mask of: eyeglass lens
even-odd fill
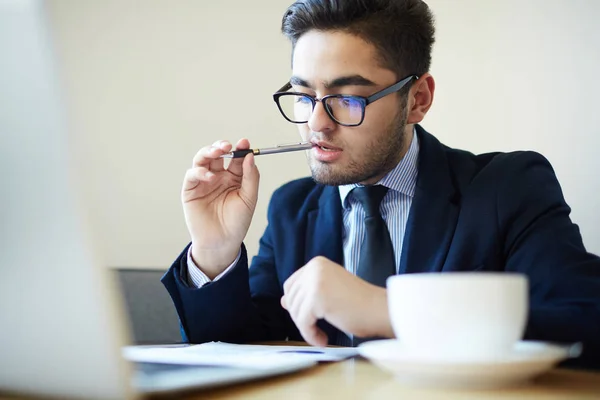
[[[351,96],[342,96],[340,97],[329,97],[324,100],[324,105],[335,120],[340,123],[350,125],[360,123],[362,119],[364,110],[363,102],[359,99]],[[288,119],[296,123],[303,123],[308,122],[313,111],[313,101],[309,96],[293,94],[287,94],[279,97],[279,103],[283,112]]]

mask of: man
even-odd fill
[[[585,343],[581,365],[600,366],[600,258],[586,252],[551,166],[542,156],[531,152],[475,155],[443,146],[419,125],[432,105],[436,85],[429,71],[434,34],[433,18],[427,6],[421,0],[298,0],[283,15],[282,32],[292,41],[292,79],[274,97],[284,118],[298,125],[301,137],[315,146],[306,153],[313,177],[290,182],[273,193],[268,212],[269,224],[261,240],[259,252],[249,269],[243,242],[256,205],[259,174],[252,155],[232,160],[226,170],[220,156],[232,150],[232,144],[222,140],[199,151],[185,177],[182,193],[184,213],[192,241],[162,279],[177,308],[185,338],[196,343],[214,340],[237,342],[268,340],[305,340],[313,345],[356,344],[365,338],[393,337],[387,310],[385,278],[393,274],[423,272],[478,271],[512,271],[526,274],[530,281],[530,314],[525,335],[527,339]],[[250,143],[242,138],[235,149],[249,149]]]

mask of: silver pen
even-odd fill
[[[260,155],[273,154],[296,151],[307,150],[311,149],[313,146],[313,144],[308,142],[304,142],[300,143],[288,144],[281,145],[277,145],[276,147],[257,149],[253,149],[235,150],[221,156],[221,158],[243,158],[248,154],[253,153],[255,156]]]

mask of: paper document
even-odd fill
[[[196,345],[128,346],[122,349],[123,356],[130,361],[174,364],[226,366],[265,369],[287,365],[291,362],[296,362],[300,360],[317,362],[322,361],[339,361],[359,354],[356,348],[343,347],[337,348],[297,346],[244,345],[226,343],[221,342],[212,342]]]

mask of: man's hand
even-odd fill
[[[303,337],[309,343],[316,346],[327,346],[328,339],[326,335],[316,324],[318,319],[324,319],[342,331],[361,337],[379,336],[384,337],[394,337],[388,314],[386,290],[356,277],[337,264],[323,257],[316,257],[292,275],[284,284],[284,295],[281,300],[281,305],[288,311]]]
[[[232,144],[226,141],[218,141],[211,146],[203,147],[194,158],[192,168],[186,172],[181,194],[186,223],[192,239],[192,257],[195,263],[212,280],[234,261],[250,225],[257,201],[259,180],[259,173],[254,161],[252,153],[243,158],[232,159],[226,169],[222,155],[232,150]],[[245,138],[237,142],[237,150],[248,149],[250,144]]]

